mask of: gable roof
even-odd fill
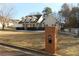
[[[43,16],[41,16],[37,22],[37,23],[41,23],[44,19],[43,20]]]
[[[29,23],[34,23],[38,22],[38,21],[42,15],[27,15],[29,16],[25,16],[25,20],[21,22],[27,22],[25,23],[31,22]]]

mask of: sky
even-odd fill
[[[14,19],[21,19],[21,18],[34,12],[40,12],[41,14],[42,11],[42,9],[43,11],[45,7],[50,7],[51,8],[53,12],[58,12],[60,10],[63,3],[17,3],[13,4],[14,6],[15,11],[14,15]]]

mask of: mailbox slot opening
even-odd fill
[[[52,43],[52,40],[47,41],[50,43]]]
[[[48,43],[51,44],[52,42],[52,36],[50,35],[48,35]]]

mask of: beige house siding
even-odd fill
[[[23,24],[24,29],[25,29],[33,27],[37,27],[37,23],[32,23],[28,24],[30,23],[27,23]]]
[[[41,15],[38,20],[38,21],[36,21],[34,20],[35,22],[30,22],[31,20],[27,18],[27,20],[25,22],[23,22],[23,27],[24,27],[24,29],[27,29],[27,28],[33,28],[33,27],[39,28],[39,27],[45,27],[47,24],[49,27],[53,25],[56,25],[56,18],[53,15],[48,15],[48,16],[43,17],[43,15]],[[44,19],[44,18],[46,18]],[[29,20],[27,21],[27,20]],[[37,19],[36,19],[37,20]],[[29,22],[28,22],[29,21]]]

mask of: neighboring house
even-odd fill
[[[24,29],[43,29],[44,28],[44,24],[42,23],[43,19],[43,16],[41,15],[28,15],[30,16],[25,16],[24,20],[23,18],[22,21],[19,22],[19,24],[23,24]]]
[[[24,29],[44,29],[46,25],[50,26],[52,23],[52,25],[56,25],[57,21],[56,23],[56,18],[52,15],[45,16],[41,15],[28,15],[30,16],[25,16],[19,23],[19,24],[23,24]]]
[[[13,27],[19,30],[23,30],[24,28],[22,23],[19,23],[22,21],[19,20],[15,20],[14,26]]]
[[[2,28],[2,24],[0,22],[0,30]]]
[[[6,26],[9,27],[14,27],[15,23],[16,25],[16,20],[12,19],[10,19],[7,24]]]
[[[2,23],[6,24],[5,25],[5,27],[12,26],[14,24],[12,20],[9,19],[5,20],[5,17],[0,16],[0,28],[2,28]]]
[[[15,19],[8,19],[5,23],[5,27],[15,27],[15,23],[16,25],[17,23]],[[2,21],[0,19],[0,29],[2,29]]]

